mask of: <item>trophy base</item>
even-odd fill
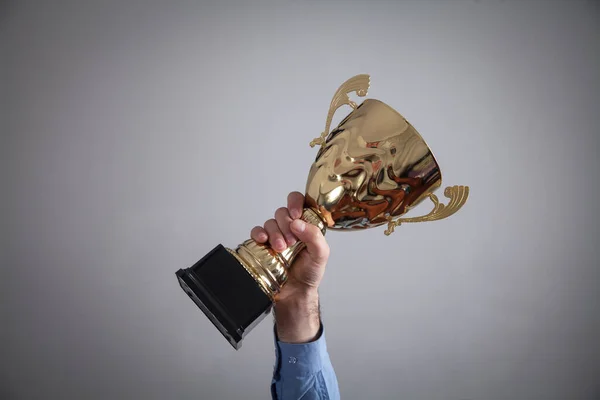
[[[236,350],[240,349],[242,340],[249,331],[253,328],[271,311],[272,301],[263,291],[254,279],[233,255],[229,253],[224,246],[218,245],[210,252],[190,268],[178,270],[176,274],[181,287],[203,312]]]

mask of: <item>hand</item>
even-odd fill
[[[322,233],[318,227],[300,220],[304,203],[304,196],[298,192],[293,192],[288,195],[288,205],[277,210],[274,218],[265,222],[264,227],[256,227],[252,229],[251,236],[258,243],[268,243],[275,251],[280,252],[299,241],[306,243],[306,247],[296,258],[288,273],[288,280],[276,298],[274,312],[279,340],[290,343],[302,343],[310,341],[316,338],[320,327],[318,288],[324,273],[329,254],[329,248]]]

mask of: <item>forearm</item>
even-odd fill
[[[339,400],[339,390],[336,377],[327,350],[323,329],[320,318],[319,300],[316,290],[314,292],[302,293],[287,297],[284,301],[275,302],[275,311],[277,361],[272,383],[272,398],[278,400],[296,400],[301,398],[305,400],[320,400],[324,399]]]
[[[290,343],[307,343],[315,340],[319,332],[320,326],[319,296],[315,288],[304,292],[289,296],[285,299],[275,303],[274,311],[276,327],[278,338],[281,342]]]

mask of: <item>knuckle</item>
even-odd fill
[[[306,229],[308,238],[306,239],[313,243],[317,244],[321,245],[320,244],[322,240],[322,235],[318,227],[315,226],[310,224],[307,224],[307,228]]]
[[[298,200],[303,198],[304,197],[303,194],[297,191],[292,191],[294,192],[289,193],[288,198],[288,200]]]
[[[330,248],[327,242],[323,236],[321,234],[318,242],[320,246],[324,251],[329,252],[330,250]]]
[[[276,221],[274,219],[270,219],[266,221],[264,225],[264,229],[267,230],[273,229],[276,225]]]
[[[278,218],[286,217],[288,214],[288,209],[285,207],[281,207],[277,209],[275,213],[275,218],[280,219]]]
[[[307,222],[307,228],[312,236],[316,239],[323,235],[322,234],[320,230],[317,226]]]
[[[321,233],[319,229],[315,226],[316,230],[313,237],[316,248],[317,247],[320,258],[325,259],[329,258],[330,252],[330,248],[324,237]]]

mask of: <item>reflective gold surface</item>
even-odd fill
[[[357,107],[331,131],[322,145],[310,170],[306,188],[307,206],[314,208],[326,222],[328,228],[336,230],[363,229],[390,223],[393,218],[402,215],[415,206],[441,185],[442,178],[439,166],[429,147],[414,127],[399,113],[381,101],[368,99]],[[458,203],[452,203],[452,213],[438,213],[418,220],[423,221],[445,218],[458,210],[465,203],[469,190],[465,195],[458,198]],[[339,93],[349,91],[357,86],[343,84],[334,97],[327,120],[339,106]],[[393,224],[388,227],[389,232],[393,231]],[[356,82],[356,77],[346,82]],[[418,222],[414,219],[405,222]]]
[[[324,234],[326,228],[337,230],[353,230],[370,228],[388,224],[385,234],[390,235],[396,227],[404,223],[426,222],[446,218],[455,213],[465,204],[469,194],[469,188],[465,186],[446,187],[444,195],[451,200],[447,205],[441,204],[433,192],[441,186],[442,178],[440,168],[431,150],[415,128],[399,113],[381,101],[368,99],[358,106],[347,96],[352,93],[362,97],[366,95],[370,84],[369,75],[356,75],[342,84],[331,101],[324,132],[310,143],[311,146],[321,145],[316,158],[310,169],[306,187],[305,206],[302,219],[319,227]],[[241,244],[235,251],[228,249],[254,278],[266,294],[274,301],[288,276],[287,271],[305,244],[298,242],[281,253],[250,239]],[[405,218],[400,217],[427,197],[435,204],[433,210],[426,215]],[[329,133],[334,112],[343,105],[349,105],[353,110]]]

